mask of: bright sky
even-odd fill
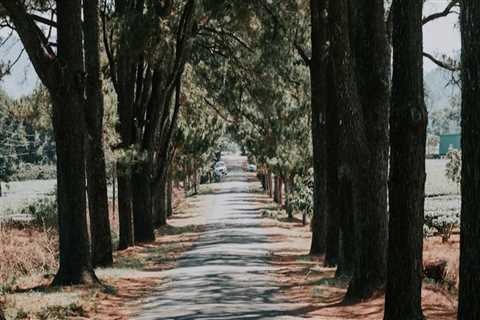
[[[431,22],[424,26],[424,51],[434,55],[445,54],[458,57],[460,49],[460,37],[458,25],[458,15],[452,14],[450,16]],[[25,53],[19,62],[13,70],[11,75],[6,77],[0,84],[0,85],[11,97],[18,97],[30,93],[38,81],[33,68],[30,63]],[[450,0],[427,0],[424,9],[424,16],[428,15],[433,12],[438,12],[443,10]],[[0,53],[3,57],[4,61],[15,60],[22,47],[18,44],[12,44],[5,49],[1,49]],[[436,66],[427,59],[425,59],[424,67],[425,73],[433,70]],[[5,35],[2,31],[0,37]]]

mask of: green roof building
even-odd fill
[[[448,153],[449,149],[455,149],[460,150],[461,148],[461,135],[462,134],[459,133],[455,134],[448,134],[440,135],[439,156],[444,156]]]

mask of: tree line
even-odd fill
[[[444,68],[457,69],[423,51],[423,25],[450,14],[459,8],[462,39],[461,73],[462,91],[462,202],[459,319],[474,319],[480,306],[475,290],[479,283],[479,226],[477,196],[480,189],[478,139],[480,118],[478,105],[479,5],[473,0],[449,1],[444,11],[424,17],[422,0],[390,1],[377,0],[243,1],[173,0],[169,1],[125,0],[99,2],[95,0],[22,2],[14,0],[0,0],[0,12],[15,29],[39,77],[51,96],[57,156],[58,202],[60,241],[60,269],[53,283],[59,285],[97,281],[92,267],[112,264],[112,250],[106,191],[105,157],[103,147],[103,107],[102,74],[114,88],[117,104],[119,143],[112,147],[123,154],[118,163],[118,197],[120,224],[120,250],[136,243],[154,241],[154,227],[166,223],[171,176],[196,176],[221,135],[228,134],[241,144],[258,165],[265,186],[281,204],[283,183],[288,199],[303,186],[312,189],[312,235],[311,254],[325,254],[325,265],[337,267],[337,275],[351,278],[345,301],[352,303],[367,299],[385,288],[385,319],[423,319],[421,301],[426,132],[428,120],[423,83],[423,60],[426,55]],[[85,189],[88,196],[89,225]],[[54,28],[55,36],[47,31]]]

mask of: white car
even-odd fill
[[[221,176],[227,175],[228,172],[225,163],[223,161],[219,161],[215,163],[214,167],[214,171],[216,175]]]
[[[248,172],[256,172],[257,170],[257,168],[255,164],[248,164],[247,169]]]

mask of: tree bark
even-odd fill
[[[415,319],[423,319],[421,300],[423,254],[423,230],[425,179],[425,160],[427,113],[424,101],[423,72],[422,16],[423,0],[411,0],[403,1],[393,0],[393,60],[392,103],[390,121],[391,134],[389,205],[390,216],[389,229],[388,269],[385,302],[385,320]]]
[[[155,198],[154,209],[155,223],[155,227],[159,227],[163,226],[167,224],[167,183],[165,175],[163,175],[156,187],[155,192],[154,200]]]
[[[94,266],[100,266],[104,267],[109,266],[113,263],[111,231],[109,217],[107,188],[105,156],[103,146],[103,121],[104,111],[100,63],[99,20],[99,5],[98,0],[84,0],[84,13],[85,25],[84,29],[85,37],[85,62],[87,74],[86,91],[87,100],[86,107],[87,141],[87,184],[88,200],[90,219],[90,227],[92,246],[92,262]]]
[[[339,150],[340,142],[338,137],[339,127],[338,109],[332,94],[336,90],[333,81],[328,81],[328,91],[330,95],[329,103],[327,104],[326,111],[327,132],[326,137],[326,155],[327,159],[326,168],[327,172],[326,177],[327,212],[326,217],[326,236],[325,259],[325,266],[330,267],[336,266],[338,262],[339,250],[339,237],[340,219],[339,204],[344,201],[339,195],[338,177],[339,173]],[[332,64],[330,63],[328,69],[329,79],[333,79],[333,75]]]
[[[172,169],[170,166],[167,173],[168,178],[167,185],[167,218],[173,216],[173,178]]]
[[[133,208],[132,210],[133,202],[132,204],[133,198],[131,174],[129,172],[129,167],[117,162],[118,175],[117,179],[118,185],[118,203],[119,225],[119,250],[123,250],[134,245],[133,220]]]
[[[461,209],[460,274],[459,297],[458,320],[464,320],[477,319],[480,312],[480,297],[477,292],[480,284],[480,275],[478,271],[480,267],[480,203],[478,199],[480,192],[480,154],[478,144],[480,140],[480,21],[480,2],[473,0],[462,0],[461,5],[461,16],[460,20],[462,39],[462,56],[461,60],[462,70],[462,173],[461,191],[462,202]]]
[[[387,213],[388,131],[389,84],[386,29],[384,19],[384,8],[382,0],[353,2],[342,1],[330,2],[331,29],[337,103],[342,109],[341,113],[343,135],[342,139],[346,140],[347,163],[352,172],[354,221],[357,247],[355,257],[355,267],[354,274],[345,298],[345,302],[354,302],[366,299],[384,287],[386,272]]]
[[[56,90],[52,90],[54,128],[56,141],[57,159],[57,197],[59,221],[60,262],[59,270],[54,279],[53,285],[67,285],[94,282],[98,281],[93,271],[87,228],[86,212],[85,181],[85,121],[82,80],[84,73],[83,60],[81,8],[81,1],[64,2],[60,0],[57,4],[57,16],[58,56],[66,65],[66,70]]]
[[[353,218],[353,194],[351,178],[346,175],[341,175],[338,182],[339,188],[339,193],[338,198],[343,200],[339,201],[338,212],[340,218],[339,249],[338,264],[336,274],[336,278],[350,278],[353,276],[355,257],[355,234]]]
[[[133,197],[133,215],[135,243],[146,243],[155,241],[153,218],[153,209],[151,183],[150,173],[151,174],[150,164],[145,161],[136,165],[132,175]]]
[[[311,14],[311,21],[312,27],[311,31],[312,57],[310,63],[311,91],[311,122],[313,153],[314,182],[313,199],[313,217],[311,222],[312,234],[312,238],[310,254],[321,254],[325,253],[327,197],[326,188],[326,161],[327,156],[326,149],[326,105],[328,104],[327,77],[328,64],[327,59],[328,25],[327,23],[328,1],[324,0],[310,0]]]

